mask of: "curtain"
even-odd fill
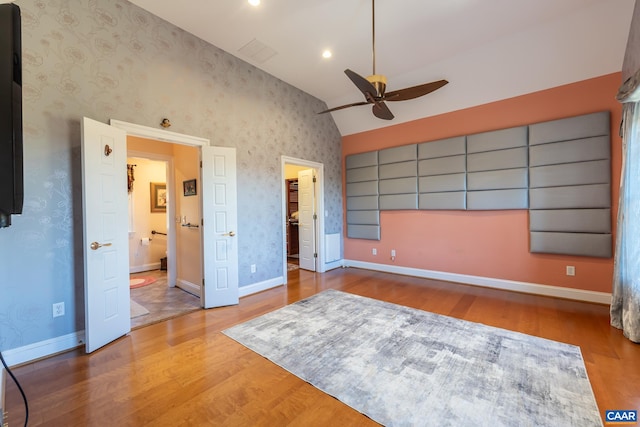
[[[616,248],[614,262],[613,294],[611,308],[611,325],[622,330],[625,336],[633,342],[640,343],[640,104],[640,71],[623,83],[617,96],[618,100],[623,103],[623,122],[621,127],[622,141],[622,166],[618,210]]]

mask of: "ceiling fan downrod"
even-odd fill
[[[376,97],[380,98],[384,96],[386,88],[386,77],[383,75],[376,75],[376,57],[375,34],[375,0],[372,0],[372,63],[372,71],[373,71],[372,75],[367,77],[367,80],[375,87],[376,91]]]

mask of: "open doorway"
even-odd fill
[[[298,268],[311,271],[324,272],[324,265],[322,256],[324,244],[322,237],[324,233],[323,180],[323,164],[282,156],[283,222],[283,271],[287,272]],[[286,278],[288,274],[282,274]]]
[[[187,221],[199,222],[199,201],[195,190],[189,192],[190,196],[187,200],[180,191],[174,191],[178,185],[167,185],[173,182],[183,182],[187,176],[194,180],[199,172],[199,150],[195,147],[180,147],[173,144],[129,136],[127,140],[128,197],[129,201],[129,261],[130,283],[131,327],[136,328],[190,312],[201,308],[200,287],[191,282],[199,283],[201,276],[192,279],[186,272],[198,271],[201,263],[199,255],[201,247],[199,227],[172,227],[172,223],[187,225]],[[168,216],[172,212],[178,212],[176,216]]]
[[[176,187],[184,187],[184,196],[193,195],[197,182],[178,184],[172,169],[168,171],[167,188],[168,228],[197,229],[201,244],[197,252],[200,268],[200,298],[204,309],[239,304],[237,226],[236,148],[210,146],[210,140],[114,120],[108,125],[83,116],[81,125],[82,186],[85,324],[86,353],[90,353],[126,334],[131,330],[128,233],[127,164],[127,135],[168,142],[180,146],[198,147],[200,191],[198,206],[198,221],[176,224],[181,221],[171,200],[175,199]],[[168,232],[168,280],[173,284],[176,259],[170,255],[176,243],[175,233]],[[212,232],[202,233],[204,225]]]

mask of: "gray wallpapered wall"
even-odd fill
[[[330,115],[316,115],[327,106],[322,102],[123,0],[16,0],[22,12],[25,203],[22,217],[13,217],[13,226],[0,232],[0,351],[66,335],[84,329],[80,139],[80,119],[85,116],[107,123],[110,118],[156,127],[164,116],[171,118],[172,131],[209,138],[213,145],[237,147],[238,204],[238,230],[240,287],[282,276],[281,154],[325,164],[325,233],[342,233],[341,137]],[[65,301],[66,315],[53,320],[51,303]],[[250,275],[250,264],[258,264],[257,274]]]

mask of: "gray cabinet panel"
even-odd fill
[[[609,183],[611,174],[609,160],[594,161],[575,163],[544,166],[530,168],[531,188],[578,185],[587,184],[596,184]]]
[[[463,190],[459,192],[449,192],[437,193],[419,194],[419,209],[426,210],[464,210],[466,207],[466,194]]]
[[[348,169],[359,168],[369,166],[374,166],[378,164],[378,151],[371,151],[373,152],[360,153],[346,156],[345,160],[346,168]]]
[[[466,171],[466,156],[462,155],[457,156],[445,157],[440,158],[421,160],[418,163],[418,176],[426,176],[448,174],[458,173]]]
[[[347,211],[347,224],[352,225],[379,225],[379,210],[373,210],[371,211]]]
[[[388,179],[379,181],[379,190],[381,195],[392,194],[405,194],[410,193],[414,195],[417,193],[417,178],[413,177],[414,178],[408,178]]]
[[[382,179],[394,178],[409,177],[415,177],[417,174],[417,163],[414,159],[413,161],[402,162],[398,163],[385,164],[379,166],[379,178]]]
[[[346,183],[346,196],[357,196],[378,195],[378,181],[367,181],[363,182]]]
[[[378,196],[362,196],[360,197],[347,197],[347,211],[356,210],[378,210]]]
[[[364,239],[373,240],[380,240],[380,226],[372,225],[347,225],[347,237],[350,238]]]
[[[566,232],[599,233],[611,233],[611,209],[581,209],[559,210],[531,210],[529,214],[529,231]]]
[[[529,162],[530,166],[537,166],[604,159],[610,159],[610,136],[601,136],[596,137],[544,144],[529,146]]]
[[[373,181],[378,179],[378,166],[371,166],[354,169],[346,169],[346,183],[368,181]]]
[[[533,253],[544,253],[561,254],[609,258],[612,256],[612,234],[606,234],[563,233],[537,232],[532,232],[530,236],[530,251]]]
[[[528,206],[527,189],[510,189],[506,190],[476,191],[467,191],[467,210],[498,210],[521,209],[527,209]]]
[[[549,209],[610,208],[610,184],[598,184],[592,185],[561,187],[553,187],[533,189],[529,189],[530,197],[530,205],[531,209]]]
[[[378,160],[380,165],[384,164],[401,162],[411,160],[416,160],[417,156],[417,148],[416,144],[407,145],[401,146],[380,150],[379,153]]]
[[[523,168],[521,169],[509,169],[484,172],[478,172],[468,173],[467,182],[467,190],[483,190],[504,189],[519,188],[526,189],[528,180],[528,168]]]
[[[419,192],[422,193],[442,192],[461,191],[465,190],[466,175],[463,172],[459,174],[439,175],[419,178]]]
[[[380,196],[380,210],[413,210],[417,209],[417,192],[412,194],[383,195]]]
[[[520,168],[528,166],[528,151],[526,147],[521,147],[519,148],[508,149],[502,150],[485,152],[472,154],[467,154],[467,171],[471,172],[478,171],[485,171],[503,169]]]
[[[534,124],[529,126],[529,145],[535,145],[550,142],[570,140],[597,136],[610,135],[610,124],[609,111],[601,112]]]
[[[476,134],[467,136],[467,153],[474,153],[518,147],[527,147],[527,126],[510,128]]]
[[[466,152],[466,137],[462,136],[418,144],[418,159],[427,159],[441,157],[445,157],[457,155],[464,155]]]

